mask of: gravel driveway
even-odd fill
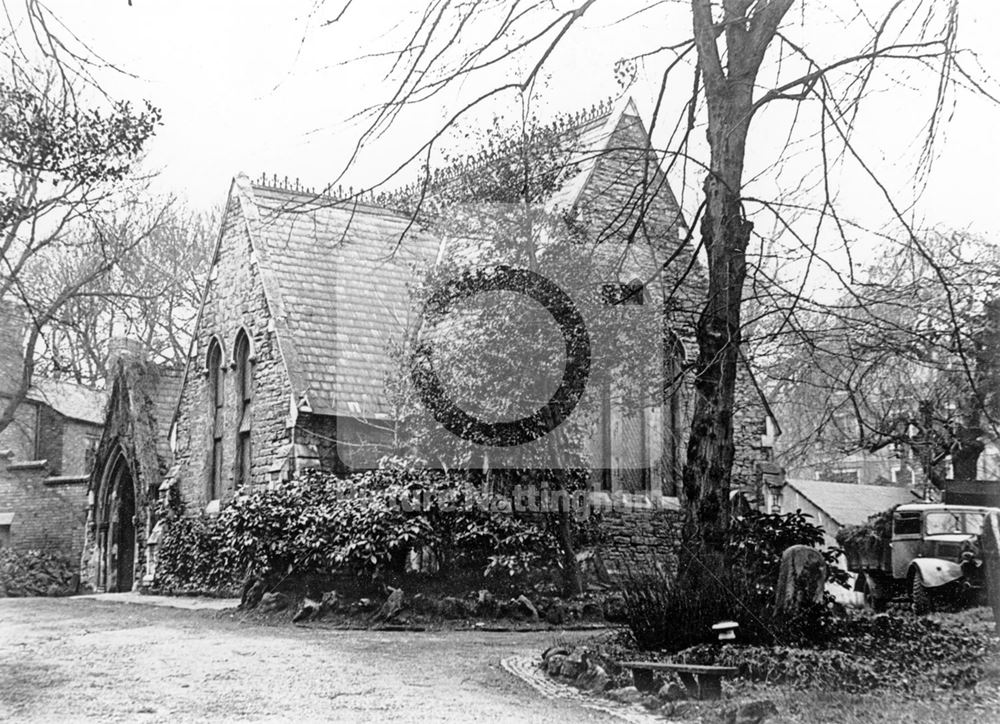
[[[513,654],[534,654],[557,639],[555,633],[407,632],[335,631],[288,626],[272,627],[240,623],[234,615],[78,599],[0,599],[0,720],[35,721],[117,719],[136,721],[246,720],[344,721],[613,721],[608,717],[569,701],[550,701],[501,669],[500,659]]]

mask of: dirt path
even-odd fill
[[[248,720],[341,721],[544,721],[605,722],[614,720],[570,702],[547,700],[500,668],[500,659],[509,655],[534,653],[557,640],[554,633],[430,632],[426,633],[335,631],[288,627],[263,627],[244,624],[224,614],[75,599],[0,599],[0,720],[35,721],[117,719],[136,721]]]

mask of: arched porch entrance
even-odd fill
[[[98,588],[108,592],[133,590],[136,555],[136,506],[134,481],[125,456],[119,451],[111,457],[102,480],[99,499],[97,532],[98,548],[98,565],[97,578]]]

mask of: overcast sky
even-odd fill
[[[110,1],[49,0],[49,6],[80,39],[135,78],[103,70],[98,76],[107,90],[120,97],[149,99],[163,110],[164,124],[150,147],[148,165],[162,170],[159,188],[184,195],[195,207],[222,203],[234,173],[289,175],[311,185],[325,185],[342,170],[361,128],[348,119],[362,108],[386,98],[385,59],[349,60],[398,45],[411,4],[397,0],[367,0],[353,3],[338,24],[324,25],[340,11],[343,0],[316,3],[297,0],[232,0]],[[584,24],[552,56],[544,86],[538,89],[541,115],[588,106],[618,91],[613,70],[615,59],[690,37],[690,12],[684,4],[659,8],[620,24],[608,24],[637,0],[597,3]],[[981,99],[959,96],[930,184],[911,216],[917,223],[971,229],[995,235],[999,229],[995,170],[1000,167],[1000,111]],[[912,76],[908,89],[876,87],[858,139],[869,159],[905,197],[909,167],[919,148],[917,137],[933,88],[924,77]],[[469,82],[452,94],[409,112],[380,142],[371,146],[345,175],[345,183],[371,184],[439,124],[442,113],[487,80]],[[789,15],[793,31],[828,59],[863,42],[863,34],[843,31],[811,3],[797,3]],[[993,2],[966,2],[961,20],[961,45],[976,49],[986,70],[1000,78],[1000,51],[991,36],[1000,17]],[[768,172],[772,149],[783,141],[785,112],[778,108],[772,116],[755,119],[757,146],[747,170],[765,189],[782,182]],[[852,172],[837,179],[847,211],[870,220],[885,212],[873,201],[873,188]],[[651,110],[660,71],[669,57],[662,54],[641,67],[632,93],[644,114]],[[672,112],[677,113],[690,87],[668,86]],[[520,107],[509,97],[485,112],[506,111],[513,120]],[[687,186],[694,191],[701,180],[692,177]],[[475,30],[461,41],[475,43]]]

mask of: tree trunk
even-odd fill
[[[729,483],[734,456],[733,411],[741,335],[741,306],[746,267],[745,254],[753,226],[744,216],[741,201],[743,171],[747,134],[754,111],[753,88],[763,56],[792,0],[763,0],[753,3],[743,0],[723,3],[722,23],[715,23],[711,0],[692,0],[694,37],[708,110],[709,172],[705,182],[705,205],[700,230],[708,262],[707,298],[696,328],[699,355],[695,371],[695,404],[683,478],[686,513],[685,539],[703,553],[723,550],[729,520]],[[725,62],[716,42],[724,33],[726,44]]]
[[[952,451],[952,476],[954,480],[970,481],[978,479],[978,461],[981,454],[984,449],[984,445],[980,438],[982,431],[978,425],[974,424],[970,426],[961,426],[956,433],[956,445]]]
[[[740,196],[750,98],[748,93],[728,93],[717,101],[716,123],[710,123],[709,136],[713,162],[704,186],[706,197],[705,210],[700,229],[708,261],[709,282],[706,302],[699,319],[696,331],[699,352],[694,383],[695,405],[683,477],[688,519],[686,537],[705,549],[719,551],[724,544],[729,514],[729,484],[735,449],[733,435],[733,412],[741,335],[741,301],[746,270],[745,253],[753,226],[744,218]]]
[[[563,581],[564,595],[573,596],[581,594],[583,590],[582,579],[573,540],[573,527],[571,518],[572,512],[563,512],[558,514],[557,531],[557,536],[563,556]]]
[[[690,524],[689,537],[697,538],[709,548],[719,550],[723,542],[728,519],[729,480],[735,452],[732,417],[741,337],[740,303],[745,273],[745,250],[753,224],[742,218],[738,195],[711,177],[704,184],[710,200],[701,227],[703,242],[709,257],[710,277],[708,299],[698,322],[696,333],[699,351],[695,380],[695,406],[683,477]]]

